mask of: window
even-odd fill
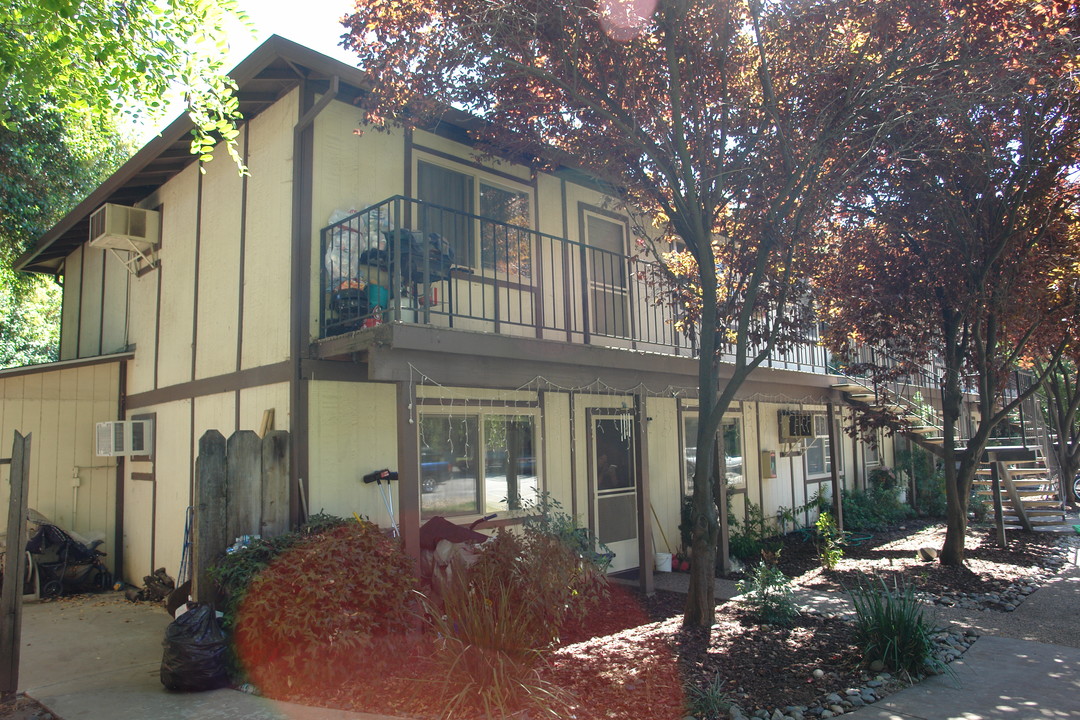
[[[425,203],[420,210],[420,230],[426,234],[437,233],[448,241],[453,249],[456,264],[467,267],[494,271],[498,274],[511,274],[526,278],[531,276],[530,201],[528,193],[499,186],[483,179],[420,160],[418,164],[417,198]]]
[[[813,429],[815,437],[811,440],[806,441],[805,452],[806,470],[807,476],[830,474],[832,469],[831,460],[831,450],[829,437],[827,416],[816,413],[813,417]]]
[[[527,193],[510,190],[481,182],[479,193],[481,224],[481,253],[482,267],[486,270],[495,270],[497,274],[509,273],[524,278],[531,277],[531,254],[530,233],[523,229],[529,227],[529,199]]]
[[[743,469],[743,454],[741,434],[741,420],[736,417],[725,417],[720,428],[723,434],[728,486],[738,489],[745,486],[745,477]],[[684,488],[687,496],[693,493],[693,476],[696,468],[697,450],[696,446],[699,423],[698,414],[686,414],[683,419],[684,439]]]
[[[588,213],[585,216],[586,243],[588,247],[588,274],[590,289],[590,326],[595,333],[615,337],[626,337],[629,333],[627,314],[627,277],[625,235],[625,228],[623,224]]]
[[[460,515],[502,512],[520,508],[524,501],[534,501],[538,498],[539,486],[535,438],[535,416],[478,412],[447,414],[424,413],[420,420],[420,473],[422,493],[421,508],[423,515]]]
[[[866,465],[880,465],[880,435],[875,433],[873,437],[864,442],[865,454],[864,456]]]
[[[454,252],[455,261],[461,265],[472,266],[471,260],[474,256],[474,246],[469,215],[473,215],[474,207],[473,201],[474,189],[473,178],[465,174],[425,162],[418,162],[417,198],[431,205],[422,205],[420,211],[420,230],[426,234],[436,233],[448,241]]]

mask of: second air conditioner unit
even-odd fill
[[[143,456],[152,454],[153,432],[153,423],[149,420],[131,420],[95,423],[95,455],[100,456]]]
[[[779,433],[781,442],[791,442],[814,437],[813,418],[812,414],[807,412],[790,412],[780,411],[778,416],[779,424]]]

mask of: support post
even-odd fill
[[[838,532],[844,532],[844,526],[842,500],[842,489],[839,476],[838,440],[835,436],[835,407],[833,403],[828,403],[827,409],[828,434],[830,441],[830,455],[831,481],[833,496],[833,512]]]
[[[655,593],[654,562],[655,545],[653,541],[653,535],[648,466],[647,429],[647,419],[643,397],[638,393],[634,397],[634,432],[637,468],[639,555],[639,587],[647,596]]]
[[[197,603],[214,602],[217,593],[215,585],[208,575],[208,568],[227,547],[227,491],[226,440],[218,430],[209,430],[199,439],[199,455],[196,469],[195,510],[193,538],[192,596]]]
[[[17,693],[20,658],[23,583],[26,574],[27,514],[31,435],[23,436],[16,430],[12,449],[10,481],[10,500],[8,518],[7,555],[4,568],[2,593],[0,597],[0,698],[6,698]]]
[[[990,461],[991,475],[991,489],[997,541],[998,545],[1003,548],[1007,548],[1007,543],[1004,523],[1003,510],[1001,498],[1001,480],[998,461]]]

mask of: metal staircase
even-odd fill
[[[1033,394],[1019,406],[1005,426],[1016,430],[1011,435],[992,440],[974,480],[973,493],[993,503],[996,523],[1002,537],[1006,529],[1034,530],[1063,524],[1065,517],[1064,499],[1061,493],[1055,456],[1050,450],[1049,435]],[[928,403],[920,402],[921,392],[928,385],[896,380],[883,387],[858,377],[843,375],[845,381],[832,385],[833,389],[841,391],[850,404],[890,414],[896,419],[901,433],[921,436],[928,442],[940,445],[944,443],[942,425],[938,411]],[[1025,377],[1017,373],[1015,377],[1015,386],[1010,391],[1015,398]],[[962,427],[958,427],[957,446],[966,442]]]
[[[994,505],[996,522],[1001,533],[1008,529],[1022,529],[1028,531],[1065,524],[1065,504],[1061,489],[1056,455],[1051,451],[1048,431],[1034,395],[1019,406],[1005,427],[1018,429],[1012,436],[997,439],[987,449],[973,486],[976,495],[989,499]],[[1016,382],[1018,387],[1023,378],[1017,374]]]

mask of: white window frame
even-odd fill
[[[812,416],[812,423],[815,437],[804,440],[803,453],[805,478],[810,479],[827,478],[832,475],[831,441],[828,424],[828,415],[820,411],[810,411]],[[813,445],[821,440],[823,472],[811,472],[809,454]],[[824,432],[819,432],[818,422],[823,426]]]
[[[420,454],[423,448],[422,422],[425,417],[440,417],[455,418],[476,417],[479,447],[477,460],[478,466],[476,480],[479,486],[480,500],[480,512],[469,511],[456,513],[424,509],[423,492],[421,496],[420,509],[422,518],[429,518],[436,515],[459,518],[479,517],[493,512],[506,513],[511,511],[501,506],[493,510],[488,506],[501,500],[488,498],[486,492],[487,462],[487,444],[485,434],[485,420],[490,417],[516,418],[521,417],[529,417],[532,421],[532,436],[533,458],[538,493],[546,492],[546,484],[543,472],[543,468],[540,426],[541,420],[539,408],[504,406],[491,406],[487,407],[469,406],[450,407],[436,406],[421,408],[418,413],[417,422],[418,444],[417,469],[418,477],[421,477]]]

